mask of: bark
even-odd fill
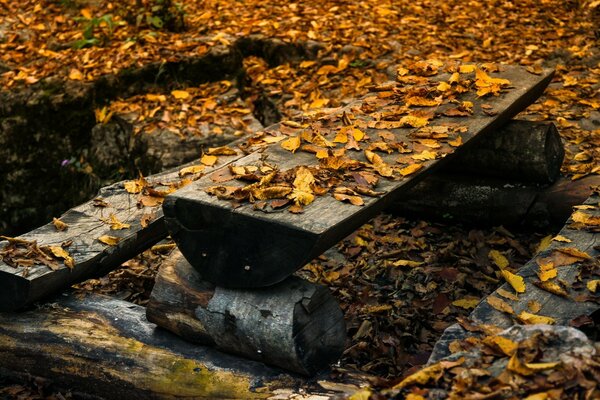
[[[483,136],[459,154],[448,165],[450,170],[466,174],[472,174],[502,178],[515,181],[545,184],[552,183],[558,178],[564,155],[564,150],[560,136],[554,124],[520,120],[513,120],[507,124],[499,131],[492,135]]]
[[[338,359],[345,347],[346,334],[343,314],[336,301],[326,287],[315,285],[295,277],[290,278],[279,284],[268,288],[253,290],[234,290],[217,287],[204,281],[178,251],[160,268],[147,310],[148,320],[192,342],[213,345],[220,350],[242,356],[306,375],[312,374],[327,367]]]
[[[561,227],[570,214],[572,207],[585,201],[592,193],[591,187],[600,184],[600,176],[591,176],[575,181],[563,177],[550,186],[540,186],[513,181],[447,173],[434,175],[424,180],[387,210],[391,212],[423,218],[480,225],[498,225],[536,228],[553,227]]]
[[[259,363],[221,353],[209,347],[193,346],[167,331],[157,328],[145,318],[144,308],[130,303],[97,295],[81,296],[74,294],[40,308],[20,313],[0,313],[0,375],[20,380],[35,377],[49,379],[59,388],[106,399],[164,399],[183,398],[206,399],[252,399],[269,398],[275,389],[309,385],[310,383]]]

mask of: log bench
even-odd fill
[[[146,312],[149,320],[191,341],[305,374],[312,374],[336,359],[343,349],[345,329],[339,308],[327,290],[289,276],[297,269],[340,240],[378,212],[403,199],[418,184],[443,169],[455,174],[475,170],[486,176],[519,177],[527,183],[546,184],[555,181],[564,154],[554,125],[523,122],[506,123],[541,94],[553,75],[548,71],[536,76],[521,68],[504,66],[498,76],[509,79],[513,86],[501,95],[483,99],[472,94],[435,107],[435,124],[430,131],[404,126],[373,116],[379,106],[386,112],[399,105],[384,99],[395,90],[393,86],[373,88],[375,93],[342,109],[314,115],[310,121],[286,121],[271,127],[234,149],[230,147],[199,169],[197,163],[186,171],[197,179],[165,197],[170,188],[181,185],[183,170],[105,188],[102,197],[72,210],[59,219],[70,227],[63,231],[59,223],[50,224],[20,238],[8,238],[9,246],[55,245],[69,249],[72,264],[49,269],[47,265],[20,266],[0,265],[0,284],[9,289],[0,293],[2,310],[20,309],[79,280],[103,273],[166,235],[163,219],[185,259],[178,252],[160,272]],[[247,175],[267,167],[259,182],[273,178],[277,172],[321,167],[313,155],[327,147],[325,157],[338,157],[332,134],[347,130],[357,143],[357,135],[386,138],[394,143],[403,160],[385,150],[349,151],[346,164],[366,166],[379,182],[371,188],[381,193],[361,198],[362,206],[342,204],[332,196],[317,196],[313,204],[292,203],[276,206],[265,197],[262,205],[223,201],[207,192],[221,181],[242,188],[246,185],[231,172],[244,167]],[[15,373],[31,368],[37,375],[61,379],[55,370],[50,373],[31,367],[31,359],[20,362],[11,353],[22,348],[13,338],[29,323],[41,323],[40,335],[46,334],[47,319],[37,309],[20,314],[0,313],[0,320],[16,322],[0,329],[9,339],[4,350],[0,345],[0,355]],[[278,145],[280,141],[302,136],[308,130],[324,132],[312,136],[325,143],[294,154]],[[122,371],[108,360],[107,368],[115,370],[121,386],[145,393],[158,391],[157,386],[136,386],[139,382],[121,376]],[[196,382],[194,397],[210,397],[222,387],[212,381]],[[60,305],[79,301],[72,298],[59,301],[59,321],[87,320],[84,314],[60,314],[71,310]],[[72,361],[86,369],[91,350],[78,348],[67,354]],[[254,385],[246,385],[249,374],[243,375],[241,392],[224,396],[253,396]],[[121,318],[143,324],[138,308],[134,316],[123,311]],[[453,77],[442,73],[429,82],[441,85]],[[296,213],[286,212],[289,205],[306,205]],[[102,380],[95,371],[83,383]],[[70,338],[71,343],[85,343],[90,337]],[[188,377],[173,376],[177,383],[189,384]],[[271,375],[264,379],[261,371],[256,381],[272,382]],[[135,332],[134,325],[128,325],[122,336]],[[164,218],[157,210],[164,197]],[[457,119],[456,112],[469,114],[466,120]],[[529,146],[518,146],[524,134]],[[87,313],[88,296],[80,304]],[[416,163],[405,159],[419,153]],[[170,393],[158,393],[158,397],[170,397]],[[388,167],[398,161],[402,167]],[[473,107],[473,115],[464,110]],[[120,341],[109,335],[108,341]],[[32,348],[32,354],[44,349]],[[104,319],[93,315],[93,321]],[[0,372],[10,374],[7,367]]]
[[[505,67],[498,75],[509,80],[514,86],[504,94],[483,99],[469,92],[454,102],[472,105],[473,114],[457,123],[453,104],[441,104],[436,109],[431,131],[414,129],[424,123],[416,114],[400,117],[394,122],[378,119],[394,113],[403,101],[408,104],[409,94],[394,94],[395,85],[376,88],[374,93],[337,111],[323,115],[309,123],[279,124],[266,129],[270,136],[282,140],[301,140],[322,151],[321,159],[332,160],[328,165],[318,161],[315,155],[305,151],[290,152],[278,145],[267,146],[261,153],[254,153],[235,161],[235,167],[261,168],[269,167],[272,172],[269,179],[282,179],[275,172],[291,174],[301,169],[306,177],[310,166],[310,184],[315,186],[313,174],[334,175],[340,171],[348,175],[360,165],[367,165],[377,172],[377,184],[366,188],[378,193],[360,199],[361,206],[343,204],[330,195],[316,196],[313,202],[298,214],[271,208],[271,202],[258,208],[251,204],[221,200],[228,192],[231,197],[243,195],[258,196],[258,200],[269,200],[271,195],[261,192],[262,179],[253,186],[237,178],[219,186],[220,178],[230,172],[225,165],[221,170],[203,177],[168,197],[163,206],[167,228],[183,254],[205,279],[219,286],[236,288],[265,287],[281,281],[390,205],[436,169],[440,169],[453,158],[453,153],[466,152],[487,134],[499,129],[540,95],[551,80],[552,72],[546,71],[541,75],[530,74],[520,67]],[[384,140],[383,146],[395,146],[398,151],[375,153],[356,143],[342,156],[330,155],[343,148],[349,138],[333,139],[345,131],[355,135],[358,129],[358,137],[371,137],[373,142]],[[392,168],[398,160],[398,153],[422,151],[418,145],[424,143],[421,147],[434,146],[428,150],[423,150],[417,158],[425,161]],[[409,85],[408,93],[426,91],[450,79],[449,74],[438,74],[424,85]],[[354,176],[354,180],[345,178],[340,194],[357,193],[347,187],[363,186],[366,179]],[[292,188],[281,185],[269,187],[292,192]],[[307,190],[299,188],[302,182],[297,182],[294,188],[301,195]],[[446,139],[432,140],[440,130]],[[462,126],[453,132],[448,126]],[[395,101],[386,100],[395,96],[402,98]],[[419,136],[432,141],[419,142]],[[452,145],[461,142],[461,146],[455,149]],[[325,193],[332,189],[320,187]]]

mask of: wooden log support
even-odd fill
[[[597,190],[585,203],[583,208],[576,209],[567,223],[547,248],[539,253],[518,271],[518,275],[522,277],[525,289],[522,293],[517,293],[507,282],[478,304],[469,317],[472,325],[486,324],[503,329],[516,324],[547,323],[573,326],[586,331],[597,332],[600,321],[600,285],[598,285],[598,270],[600,266],[600,248],[599,244],[600,226],[600,194]],[[468,331],[455,323],[447,329],[436,344],[429,362],[436,362],[450,353],[450,343],[478,333]],[[551,269],[556,267],[556,277],[551,273],[545,276],[541,275],[541,268]],[[502,311],[492,306],[499,301],[504,302],[509,308],[504,307]],[[506,297],[506,293],[512,293],[513,300]],[[534,316],[542,316],[542,320],[537,320]]]
[[[167,227],[184,255],[205,279],[223,287],[263,287],[280,282],[296,270],[350,233],[393,202],[426,176],[450,159],[454,149],[446,145],[442,150],[446,153],[446,158],[424,161],[421,170],[414,174],[397,180],[381,179],[375,190],[384,193],[381,197],[364,199],[364,207],[358,207],[340,203],[331,196],[320,196],[301,214],[282,212],[267,213],[247,205],[234,208],[228,203],[210,195],[205,191],[216,184],[208,175],[168,197],[163,206]],[[475,113],[462,122],[469,129],[460,136],[464,144],[459,150],[470,151],[470,139],[496,131],[540,95],[551,79],[553,73],[546,71],[540,76],[530,74],[520,67],[506,67],[501,76],[510,80],[515,87],[503,94],[485,99],[497,113],[491,116],[480,108],[481,102],[473,95],[465,96],[475,105]],[[300,166],[315,165],[315,155],[297,151],[293,156],[277,144],[258,154],[251,154],[235,163],[240,166],[259,165],[265,161],[283,171]],[[328,118],[342,122],[344,113],[359,113],[363,104],[360,100]],[[386,130],[393,133],[398,142],[410,143],[413,130],[404,128]],[[397,154],[381,155],[384,162],[392,165],[396,164]],[[440,117],[435,124],[456,123],[456,119]],[[351,156],[361,162],[366,162],[363,152],[354,152]],[[378,129],[365,128],[366,134],[378,138]],[[282,128],[277,125],[268,130],[276,134]],[[328,126],[332,132],[336,128]]]
[[[545,184],[554,182],[559,176],[565,152],[556,126],[552,123],[544,123],[520,120],[513,120],[506,124],[497,134],[482,136],[473,143],[472,151],[458,153],[448,164],[448,170],[467,174],[472,174],[502,178],[515,181]]]
[[[252,290],[235,290],[220,288],[202,280],[199,274],[185,259],[178,250],[161,266],[147,309],[148,320],[179,335],[192,342],[217,346],[219,350],[236,354],[308,376],[326,368],[340,357],[345,348],[346,334],[343,314],[337,302],[326,287],[313,284],[296,277],[292,277],[272,287]]]
[[[530,227],[542,227],[555,226],[559,229],[571,213],[572,207],[584,202],[592,193],[591,186],[600,185],[600,176],[593,175],[574,181],[562,177],[550,186],[541,186],[514,181],[469,175],[470,176],[449,172],[435,174],[425,179],[387,210],[396,213],[424,218],[455,222],[462,222],[477,225],[496,225]]]
[[[71,294],[43,307],[19,313],[0,313],[0,375],[20,380],[35,377],[48,379],[59,388],[107,399],[167,399],[182,398],[205,399],[262,399],[271,397],[278,388],[311,387],[310,383],[260,363],[225,354],[206,346],[193,346],[168,331],[159,329],[146,320],[144,308],[127,302],[103,296]]]
[[[73,265],[69,267],[59,259],[52,269],[45,265],[36,263],[25,266],[12,266],[8,256],[0,256],[0,311],[20,309],[36,301],[67,288],[72,284],[87,279],[103,275],[167,236],[160,204],[161,198],[145,197],[149,203],[140,202],[140,197],[144,194],[132,194],[124,189],[124,182],[119,182],[101,189],[96,198],[68,211],[58,219],[68,226],[63,230],[59,230],[52,222],[19,237],[17,239],[48,246],[63,246],[73,260]],[[155,193],[168,189],[168,184],[180,182],[179,169],[169,171],[145,178],[149,183],[154,185]],[[113,218],[130,227],[117,230],[113,229]],[[99,240],[103,236],[112,236],[117,243],[110,245]],[[243,153],[238,150],[239,156],[221,156],[223,163],[239,158]],[[1,252],[8,242],[1,241]],[[206,167],[205,171],[209,172],[216,167]]]

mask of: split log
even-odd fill
[[[105,274],[167,236],[160,205],[162,198],[147,196],[139,202],[144,193],[132,194],[124,190],[124,182],[119,182],[101,189],[96,198],[68,211],[58,219],[66,225],[66,229],[60,230],[51,222],[17,238],[20,240],[50,246],[64,246],[74,261],[71,269],[58,259],[53,269],[41,264],[20,266],[10,260],[10,256],[0,257],[0,311],[20,309],[68,287],[74,283]],[[168,189],[168,184],[175,184],[180,181],[179,168],[145,178],[158,191]],[[128,229],[112,230],[112,217],[121,222],[130,225]],[[243,153],[238,149],[238,156],[222,156],[218,166],[240,157]],[[98,240],[101,236],[112,236],[117,243],[113,246]],[[0,251],[6,248],[7,242],[2,241]],[[216,167],[206,167],[205,171],[209,172]]]
[[[326,287],[310,283],[296,277],[291,277],[273,287],[251,290],[234,290],[217,287],[201,279],[200,275],[185,259],[178,250],[159,269],[147,310],[148,320],[192,342],[213,345],[220,350],[242,356],[306,375],[310,375],[327,367],[338,359],[345,348],[346,334],[343,314],[337,302]]]
[[[600,249],[598,245],[600,210],[600,195],[597,191],[585,203],[584,209],[576,210],[550,246],[539,253],[518,271],[518,275],[522,277],[525,288],[524,292],[514,294],[514,299],[506,298],[506,292],[515,293],[512,287],[507,282],[476,306],[469,317],[473,326],[484,324],[504,329],[516,324],[546,323],[572,326],[596,334],[600,325],[600,287],[587,283],[597,279],[597,272],[600,267]],[[461,340],[479,333],[468,331],[459,325],[455,324],[447,328],[435,346],[429,362],[436,362],[450,353],[450,344],[457,340]],[[540,268],[543,264],[547,268],[556,267],[556,276],[549,274],[542,280]],[[523,312],[549,318],[544,322],[535,320]],[[503,301],[506,306],[496,308],[491,305]]]
[[[210,176],[206,176],[168,197],[163,206],[167,227],[184,255],[203,277],[219,286],[240,288],[268,286],[280,282],[306,263],[330,247],[388,206],[426,176],[452,158],[453,149],[445,143],[441,150],[447,155],[442,159],[423,161],[420,172],[395,180],[381,179],[376,189],[384,194],[377,198],[365,198],[363,208],[340,203],[331,196],[318,196],[302,214],[283,212],[266,213],[247,204],[233,209],[230,203],[209,195],[206,190],[215,185]],[[462,143],[468,143],[472,138],[497,130],[540,95],[551,79],[553,73],[545,72],[539,76],[530,74],[520,67],[506,67],[501,76],[510,80],[515,87],[501,96],[486,99],[498,113],[494,115],[487,114],[480,109],[481,100],[472,95],[466,97],[476,105],[476,112],[463,122],[469,131],[461,134]],[[300,166],[316,165],[314,155],[298,151],[293,156],[278,145],[273,145],[260,154],[252,154],[237,161],[237,165],[259,165],[264,160],[284,171]],[[359,111],[364,99],[330,115],[328,122],[342,124],[343,112],[360,114],[358,118],[364,118]],[[390,129],[398,142],[411,142],[411,129]],[[392,165],[396,164],[397,155],[381,155],[384,162]],[[347,152],[357,161],[366,162],[363,152]],[[442,117],[436,120],[437,124],[456,123],[456,119]],[[364,127],[367,135],[378,137],[378,130]],[[281,126],[270,127],[269,132],[277,133]],[[243,182],[233,182],[232,185],[242,187]],[[361,126],[369,125],[366,120],[360,120]],[[334,125],[326,127],[329,131],[336,130]]]
[[[564,157],[564,150],[559,133],[554,124],[520,120],[513,120],[505,125],[497,134],[484,136],[475,140],[469,149],[460,153],[448,164],[449,170],[469,174],[473,174],[503,178],[516,181],[546,184],[554,182],[560,176],[560,170]]]
[[[438,173],[425,179],[386,211],[423,218],[454,222],[460,222],[478,225],[496,225],[530,227],[562,226],[571,213],[572,207],[585,201],[592,193],[591,186],[600,185],[600,176],[590,176],[574,181],[567,178],[561,178],[552,185],[543,187],[519,182],[448,173]]]
[[[206,399],[254,399],[269,398],[276,389],[310,385],[310,383],[260,363],[221,353],[213,348],[202,346],[193,346],[167,331],[159,329],[146,320],[144,308],[127,302],[98,295],[83,295],[71,294],[41,308],[19,313],[0,313],[0,375],[20,380],[38,377],[49,379],[59,388],[107,399],[164,399],[183,398]]]

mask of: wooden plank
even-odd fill
[[[484,298],[468,317],[474,325],[481,324],[492,325],[503,329],[518,323],[523,324],[534,322],[525,320],[520,313],[527,312],[551,318],[553,324],[574,326],[584,329],[597,329],[599,322],[597,313],[600,309],[600,285],[594,292],[587,287],[587,282],[599,279],[598,272],[600,264],[600,195],[596,187],[596,193],[584,202],[584,209],[576,209],[567,223],[547,248],[539,253],[519,270],[517,274],[523,278],[526,291],[517,294],[507,282],[485,299]],[[449,354],[449,343],[477,334],[468,332],[456,323],[447,329],[435,346],[430,362],[434,362]],[[546,288],[539,275],[541,265],[547,265],[553,261],[557,270],[557,276],[546,281]],[[490,304],[490,298],[502,300],[512,308],[513,313],[501,312]],[[566,259],[562,257],[563,262],[557,262],[557,256],[573,253],[572,248],[588,255],[589,259],[580,258]],[[586,214],[596,219],[595,225],[590,225],[587,230],[580,221]],[[513,300],[503,296],[506,292],[513,293],[518,299]],[[566,248],[566,254],[559,251]]]
[[[263,399],[273,396],[278,389],[304,387],[310,393],[317,385],[261,363],[221,353],[210,347],[193,345],[147,321],[143,307],[104,296],[71,294],[43,307],[19,313],[0,313],[0,375],[21,380],[36,378],[48,379],[56,386],[78,394],[110,399],[122,398],[133,399],[164,399],[183,398],[206,399]]]
[[[266,208],[260,210],[247,203],[235,208],[228,202],[219,200],[206,192],[218,183],[209,175],[168,197],[164,205],[165,221],[170,232],[184,255],[205,279],[224,287],[263,287],[279,282],[344,237],[390,204],[427,175],[450,159],[454,149],[445,141],[436,151],[438,158],[445,154],[445,158],[423,161],[421,170],[405,178],[399,172],[402,167],[395,167],[392,179],[380,179],[375,189],[384,195],[364,198],[364,206],[360,207],[340,203],[329,195],[319,196],[300,215]],[[474,103],[474,113],[468,118],[460,119],[444,116],[453,105],[444,104],[435,109],[439,116],[430,122],[432,126],[461,125],[466,127],[466,132],[451,133],[448,139],[456,139],[459,135],[465,145],[460,149],[467,152],[474,138],[497,130],[540,95],[551,79],[553,73],[546,71],[540,76],[530,74],[520,67],[503,67],[504,71],[499,75],[512,81],[513,87],[501,95],[480,99],[473,93],[466,93],[460,100]],[[391,112],[404,103],[392,103],[395,91],[407,90],[389,84],[389,98],[382,100],[376,93],[335,112],[311,119],[295,130],[287,126],[277,125],[267,130],[275,135],[285,134],[298,135],[319,133],[331,141],[344,124],[359,128],[370,137],[377,138],[384,131],[393,134],[394,142],[416,150],[419,146],[416,129],[389,128],[389,123],[378,124],[374,118],[375,113]],[[258,166],[267,164],[287,173],[300,166],[311,166],[315,172],[333,173],[320,166],[313,154],[298,150],[293,156],[276,143],[260,153],[251,154],[235,163],[239,166]],[[362,151],[349,150],[346,154],[352,160],[368,164]],[[381,159],[389,165],[396,165],[398,154],[381,154]],[[442,74],[433,78],[426,87],[435,88],[439,80],[448,80],[448,75]],[[226,184],[241,188],[248,183],[233,181]],[[423,88],[417,85],[408,90]],[[489,113],[490,106],[495,113]]]
[[[213,345],[220,350],[279,367],[289,371],[310,375],[327,368],[340,357],[345,348],[346,332],[343,314],[336,300],[326,287],[308,282],[296,277],[291,277],[269,288],[238,290],[219,288],[201,279],[200,275],[183,257],[179,251],[174,251],[161,266],[146,310],[148,320],[183,337],[191,342]]]
[[[55,270],[38,263],[27,267],[14,266],[9,255],[0,255],[0,270],[0,310],[13,310],[22,308],[34,302],[68,287],[74,283],[103,275],[152,245],[167,236],[160,205],[162,198],[154,196],[144,196],[144,191],[138,195],[127,192],[124,188],[124,182],[119,182],[101,189],[96,198],[66,212],[58,219],[69,226],[66,230],[59,231],[52,222],[19,237],[23,241],[36,242],[38,246],[57,246],[68,244],[65,248],[73,259],[73,268],[68,268],[60,259],[55,262]],[[155,191],[168,190],[173,185],[181,184],[182,179],[179,175],[180,168],[145,178]],[[238,148],[236,156],[219,156],[219,163],[212,167],[205,167],[204,171],[210,171],[244,155]],[[111,229],[111,215],[123,223],[131,225],[128,229],[117,230]],[[118,243],[112,247],[97,240],[104,235],[118,238]],[[6,252],[8,243],[5,243],[0,253]]]

